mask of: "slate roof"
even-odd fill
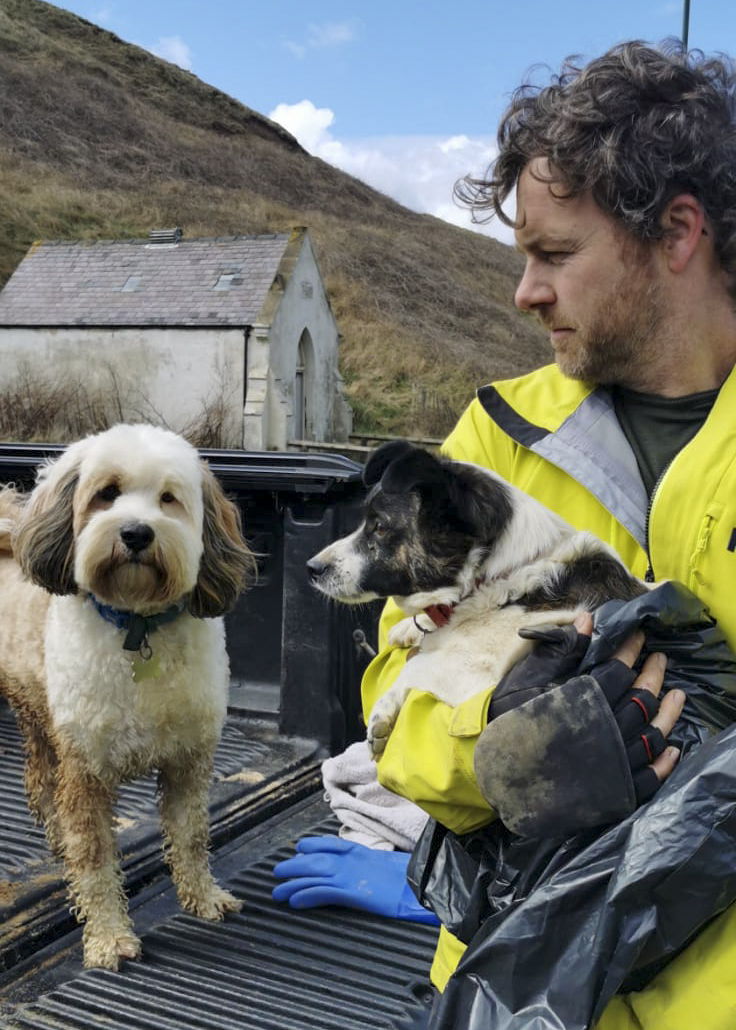
[[[289,234],[245,235],[181,241],[175,244],[153,243],[149,240],[86,242],[46,242],[34,245],[0,293],[0,326],[132,326],[244,326],[253,324],[275,277],[290,238]]]

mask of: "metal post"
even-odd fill
[[[684,0],[683,12],[682,35],[682,41],[683,51],[687,52],[688,48],[689,26],[690,0]]]

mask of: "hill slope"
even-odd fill
[[[151,228],[180,225],[188,237],[238,233],[287,231],[296,224],[309,226],[342,336],[341,367],[359,428],[402,433],[443,435],[482,382],[531,369],[549,359],[547,344],[538,327],[515,311],[511,300],[521,260],[509,246],[406,209],[370,187],[306,153],[287,131],[188,73],[59,8],[37,0],[0,0],[0,77],[4,97],[0,110],[0,285],[9,276],[34,239],[123,238],[146,236]]]

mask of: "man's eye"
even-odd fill
[[[546,251],[541,254],[542,258],[546,263],[554,265],[562,264],[570,256],[570,252],[554,251]]]
[[[161,496],[161,502],[167,504],[173,503],[176,501],[176,497],[169,491],[165,491]]]
[[[116,484],[108,484],[107,486],[99,490],[96,495],[97,499],[106,503],[110,503],[114,502],[116,498],[120,496],[121,491]]]

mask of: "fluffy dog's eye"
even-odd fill
[[[99,500],[108,503],[112,503],[120,496],[121,492],[120,488],[116,484],[112,483],[97,491],[96,498]]]
[[[385,535],[388,531],[388,524],[382,520],[378,520],[374,523],[373,530],[374,534],[380,536]]]
[[[160,498],[161,502],[167,504],[174,503],[176,500],[175,496],[169,491],[165,491]]]

